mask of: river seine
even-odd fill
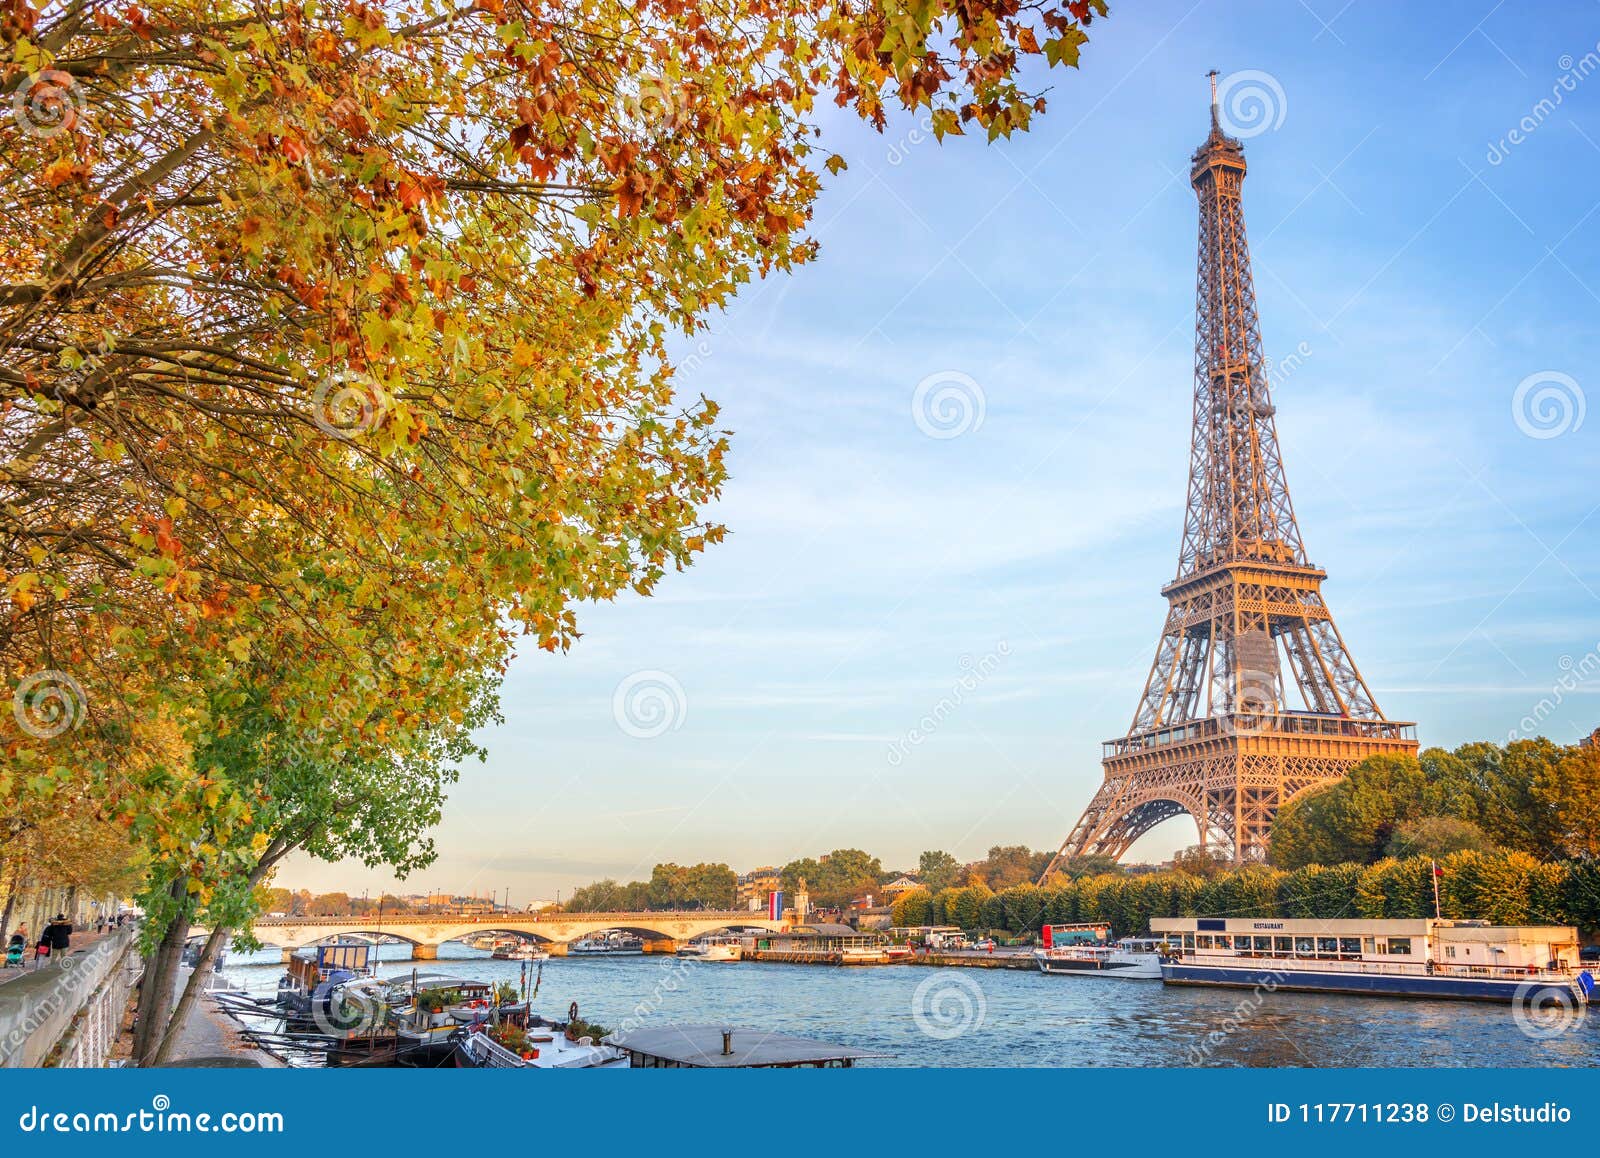
[[[879,1053],[883,1057],[863,1064],[910,1066],[1371,1066],[1600,1066],[1600,1013],[1578,1013],[1535,1023],[1500,1005],[1180,988],[1113,978],[1045,976],[1035,971],[897,966],[851,968],[745,963],[709,963],[667,956],[554,959],[545,963],[534,1011],[559,1019],[575,1001],[583,1018],[610,1028],[678,1023],[717,1023],[786,1032]],[[382,946],[379,975],[408,977],[413,969],[481,980],[518,980],[522,963],[490,959],[487,953],[453,943],[441,946],[439,962],[400,961],[402,946]],[[273,951],[230,957],[223,973],[255,994],[272,994],[283,969]],[[527,963],[530,980],[540,964]]]

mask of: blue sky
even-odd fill
[[[1205,71],[1218,68],[1247,133],[1246,212],[1286,469],[1303,535],[1342,633],[1388,716],[1417,721],[1424,745],[1506,737],[1543,700],[1541,731],[1566,743],[1600,725],[1600,675],[1578,682],[1600,646],[1600,415],[1582,416],[1600,386],[1600,3],[1205,2],[1118,6],[1094,31],[1081,71],[1050,73],[1050,109],[1029,135],[992,146],[968,138],[937,145],[906,115],[880,135],[830,114],[825,141],[850,160],[817,207],[822,259],[797,275],[752,287],[700,342],[683,345],[682,389],[716,397],[734,434],[731,481],[716,512],[730,538],[652,597],[584,609],[582,642],[564,657],[524,649],[503,689],[505,724],[483,735],[489,762],[467,768],[438,835],[440,862],[410,887],[504,892],[517,904],[605,876],[645,876],[656,861],[724,860],[741,869],[858,845],[901,867],[935,846],[972,859],[996,842],[1054,849],[1100,782],[1100,742],[1126,731],[1160,629],[1179,540],[1190,415],[1196,207],[1186,163],[1207,130]],[[381,873],[296,862],[279,879],[316,889],[382,887]],[[1156,860],[1195,839],[1183,816],[1147,834],[1133,856]],[[925,396],[968,407],[913,409],[922,382]]]

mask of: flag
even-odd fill
[[[769,919],[774,921],[781,920],[783,909],[783,895],[781,890],[773,890],[769,895]]]

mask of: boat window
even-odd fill
[[[1361,951],[1360,938],[1339,938],[1339,951],[1342,955],[1359,956]]]
[[[1411,938],[1392,937],[1388,938],[1388,951],[1392,954],[1401,954],[1408,955],[1412,952],[1411,943]]]
[[[1295,951],[1297,955],[1308,956],[1314,954],[1314,942],[1312,938],[1308,937],[1295,937]]]
[[[1198,935],[1196,938],[1196,947],[1202,949],[1209,949],[1213,947],[1213,938],[1209,935]]]
[[[1272,948],[1272,938],[1269,936],[1257,936],[1253,938],[1253,947],[1256,952],[1270,952]]]
[[[1456,946],[1446,946],[1446,956],[1453,959],[1456,955]]]
[[[1336,953],[1338,950],[1338,942],[1336,938],[1328,937],[1319,937],[1317,940],[1317,951],[1320,953]]]
[[[1275,938],[1275,951],[1278,953],[1292,953],[1293,949],[1293,938],[1285,936],[1279,936]]]
[[[1184,933],[1182,940],[1183,948],[1194,949],[1196,942],[1196,938],[1194,933]]]

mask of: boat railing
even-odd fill
[[[1312,967],[1320,971],[1411,976],[1424,976],[1516,980],[1570,980],[1575,974],[1566,964],[1555,968],[1536,966],[1486,966],[1430,962],[1414,962],[1312,954],[1298,955],[1285,953],[1229,954],[1183,949],[1178,955],[1184,962],[1204,966],[1238,966],[1244,963],[1270,971],[1274,968]]]

